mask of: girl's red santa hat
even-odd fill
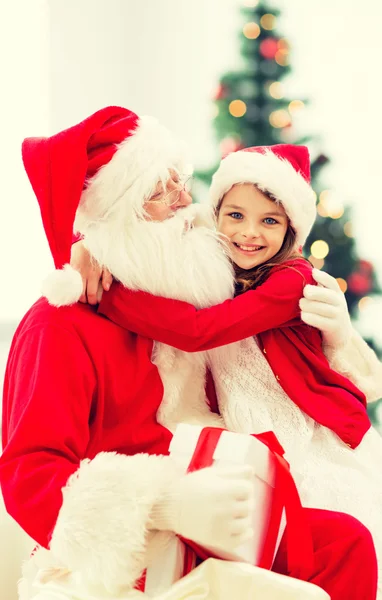
[[[139,117],[128,109],[111,106],[100,110],[75,126],[50,137],[25,139],[22,146],[22,155],[25,168],[39,204],[44,227],[56,269],[44,282],[43,293],[51,303],[57,306],[75,303],[82,295],[82,280],[80,274],[69,265],[70,260],[73,230],[83,233],[100,223],[108,225],[118,224],[121,231],[124,225],[144,216],[144,203],[149,198],[158,182],[167,180],[171,170],[185,173],[185,147],[152,117]]]
[[[304,146],[285,144],[278,145],[251,147],[230,154],[223,160],[213,177],[210,192],[210,198],[214,207],[218,206],[223,197],[235,184],[250,183],[255,185],[262,191],[269,194],[278,202],[282,204],[296,233],[296,241],[299,246],[303,246],[315,221],[316,213],[316,196],[310,184],[310,161],[308,149]]]

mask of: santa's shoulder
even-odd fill
[[[57,307],[51,306],[45,298],[39,298],[27,312],[21,321],[15,333],[14,339],[20,338],[37,329],[40,331],[47,329],[56,328],[58,331],[63,329],[69,332],[82,336],[82,332],[86,332],[86,330],[93,330],[105,320],[97,315],[97,307],[91,306],[87,304],[77,303],[70,306]]]

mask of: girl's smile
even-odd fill
[[[259,245],[251,245],[247,244],[243,245],[233,242],[234,246],[241,252],[245,255],[251,255],[260,251],[264,249],[266,247]]]

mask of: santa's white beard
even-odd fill
[[[154,295],[187,301],[199,308],[219,303],[232,296],[234,288],[234,279],[232,267],[218,233],[212,227],[212,223],[205,214],[204,207],[193,205],[185,209],[178,210],[173,217],[163,222],[145,221],[137,218],[124,226],[119,222],[98,223],[83,232],[85,245],[98,263],[109,270],[125,287],[149,292]]]
[[[171,218],[163,222],[136,220],[124,227],[116,221],[111,228],[110,223],[99,223],[83,232],[85,245],[98,263],[109,270],[125,287],[148,292],[154,295],[186,301],[201,309],[219,303],[233,296],[234,282],[233,268],[218,233],[212,227],[213,222],[202,207],[193,205],[179,211]],[[220,418],[210,412],[205,392],[207,357],[205,353],[188,354],[157,342],[154,348],[153,361],[158,367],[164,387],[164,396],[157,420],[173,431],[179,422],[209,425],[222,425]]]

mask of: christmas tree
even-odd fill
[[[278,19],[280,12],[271,2],[264,0],[244,0],[241,10],[243,17],[243,27],[239,34],[243,67],[239,70],[228,73],[221,77],[214,99],[215,109],[214,125],[222,157],[233,151],[249,146],[288,143],[305,144],[313,140],[312,136],[301,137],[294,127],[294,119],[307,103],[306,99],[285,97],[283,80],[291,71],[289,41],[278,31]],[[316,268],[323,268],[336,278],[345,294],[351,316],[355,317],[370,301],[369,295],[380,293],[374,269],[371,263],[358,257],[355,240],[353,236],[350,212],[335,195],[321,183],[321,171],[330,160],[324,152],[318,152],[312,159],[312,184],[317,196],[317,220],[305,246],[305,254]],[[208,186],[217,164],[209,170],[196,172],[196,178]]]
[[[228,73],[221,77],[214,99],[215,110],[214,125],[222,157],[243,147],[284,143],[308,144],[314,140],[312,136],[301,137],[294,126],[294,117],[308,103],[304,98],[286,98],[283,81],[291,70],[289,41],[278,31],[278,19],[280,12],[271,2],[264,0],[244,0],[241,10],[243,17],[243,27],[239,34],[243,67],[239,70]],[[322,183],[322,170],[329,162],[329,157],[320,150],[312,159],[311,171],[313,188],[317,195],[317,219],[305,246],[304,253],[314,266],[324,269],[336,278],[346,297],[350,314],[354,318],[371,300],[371,295],[380,293],[373,265],[359,257],[353,235],[350,210]],[[209,185],[218,164],[214,164],[211,169],[197,172],[196,177],[200,182]],[[370,405],[370,416],[375,425],[381,422],[378,416],[382,401]],[[372,340],[368,339],[368,343],[376,350]]]

